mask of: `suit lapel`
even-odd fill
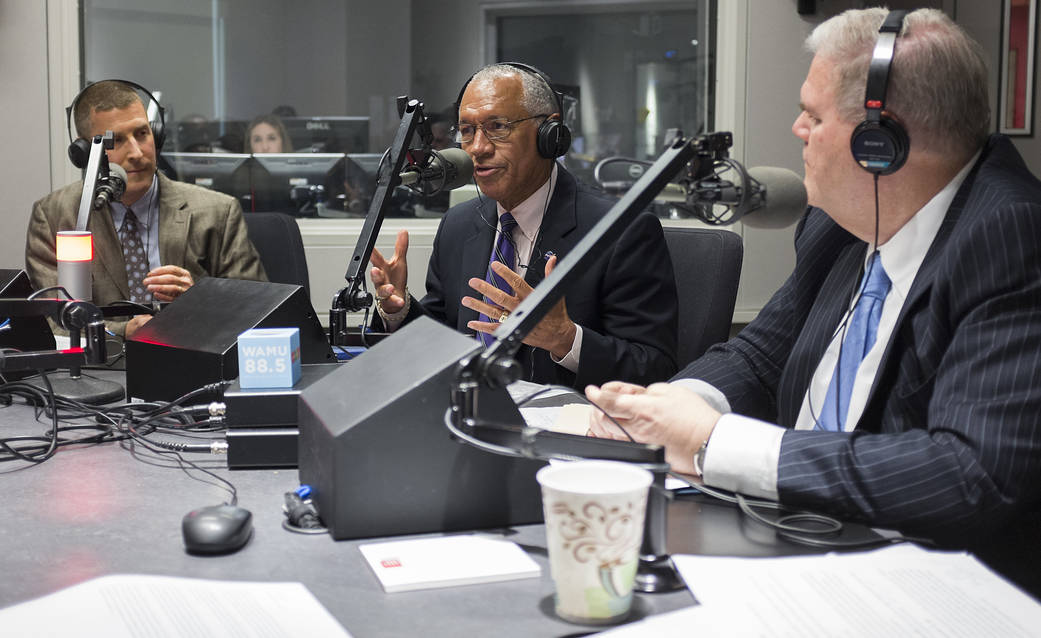
[[[162,264],[183,264],[190,224],[190,213],[188,209],[188,204],[177,184],[160,174],[159,179],[160,198],[159,203],[159,238],[160,260]]]
[[[482,197],[477,205],[469,236],[465,238],[461,247],[461,276],[459,281],[462,288],[460,297],[478,295],[467,284],[470,278],[486,279],[489,260],[491,256],[492,246],[497,226],[497,209],[494,201]],[[471,309],[460,306],[459,313],[458,328],[465,331],[467,322],[478,319],[479,313]]]
[[[943,252],[965,207],[968,194],[975,179],[975,168],[963,183],[951,204],[920,266],[899,314],[890,339],[881,360],[865,405],[865,415],[871,407],[876,391],[887,372],[887,368],[894,345],[904,323],[909,320],[920,299],[926,296],[931,288],[941,261],[940,256]]]
[[[786,368],[791,371],[791,378],[782,384],[782,390],[778,396],[780,424],[786,427],[793,427],[797,420],[799,411],[811,379],[849,306],[854,289],[861,277],[865,247],[864,242],[856,241],[847,246],[836,260],[835,265],[823,284],[792,351],[790,365]]]
[[[534,288],[543,280],[546,261],[543,256],[547,252],[552,251],[562,258],[564,254],[562,239],[577,227],[577,212],[576,207],[577,187],[575,179],[562,167],[558,167],[558,175],[551,199],[544,214],[525,276],[525,281]]]

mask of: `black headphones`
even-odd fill
[[[910,139],[903,125],[885,113],[885,101],[889,75],[897,38],[907,11],[900,10],[889,12],[881,26],[870,64],[865,95],[866,118],[853,131],[850,142],[853,158],[868,172],[878,175],[888,175],[899,169],[907,159]]]
[[[548,118],[539,124],[536,135],[536,147],[540,156],[547,159],[554,159],[564,155],[570,147],[572,138],[571,132],[561,119]],[[503,62],[489,66],[501,65],[508,66],[537,77],[543,81],[555,97],[557,105],[557,111],[562,119],[564,114],[563,99],[562,93],[554,89],[549,77],[534,67],[523,63],[511,62]],[[457,113],[465,90],[476,74],[475,72],[464,84],[460,90],[456,102],[456,109]]]
[[[91,82],[81,90],[66,109],[67,119],[67,129],[70,141],[68,152],[69,158],[75,167],[85,169],[89,158],[90,141],[79,137],[73,138],[72,134],[73,122],[73,117],[77,104],[84,92],[98,82]],[[134,82],[120,79],[103,80],[103,82],[117,82],[125,85],[148,97],[150,101],[156,105],[158,113],[158,121],[149,121],[157,154],[162,147],[165,140],[165,109],[149,90]],[[149,105],[145,104],[146,113]]]

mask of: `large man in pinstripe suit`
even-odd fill
[[[980,48],[939,11],[919,10],[906,15],[889,78],[889,108],[910,133],[910,152],[904,167],[877,180],[878,219],[874,177],[854,162],[849,149],[850,134],[864,115],[864,89],[868,64],[885,10],[850,11],[820,25],[806,42],[815,55],[800,95],[802,110],[792,129],[802,141],[810,207],[796,232],[796,270],[751,324],[730,342],[715,347],[672,382],[644,388],[616,382],[586,389],[588,396],[619,417],[637,439],[665,443],[670,463],[683,472],[701,471],[707,484],[926,536],[946,546],[968,547],[1035,593],[1041,592],[1039,504],[1041,500],[1041,188],[1007,138],[990,136],[986,72]],[[856,373],[842,432],[817,430],[855,293],[876,239],[881,262],[891,281],[878,322],[878,336]],[[591,432],[598,436],[623,438],[604,418],[592,417]]]

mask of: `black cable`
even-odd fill
[[[129,434],[132,440],[140,444],[146,449],[156,454],[174,457],[185,474],[192,478],[199,479],[191,474],[191,469],[203,473],[215,479],[224,485],[226,490],[230,493],[231,497],[229,504],[233,506],[237,505],[237,489],[232,482],[186,458],[176,449],[166,449],[137,432],[132,421],[124,421],[119,424],[125,432]]]
[[[842,322],[833,335],[841,332],[835,370],[834,374],[835,378],[836,394],[841,386],[841,369],[842,351],[848,326],[857,307],[863,298],[862,289],[869,279],[876,260],[881,260],[878,244],[880,220],[880,210],[878,188],[879,173],[874,173],[874,188],[875,216],[873,252],[872,256],[877,255],[877,259],[868,258],[867,270],[855,284],[851,296],[851,300],[855,296],[855,301],[851,301],[852,306],[847,312]],[[808,395],[807,400],[811,416],[815,429],[823,429],[817,416],[814,411],[812,395],[812,378],[807,390]],[[840,406],[836,396],[835,408],[836,412],[836,423],[842,423]],[[826,388],[825,395],[825,404],[828,393]]]
[[[64,294],[64,299],[72,300],[73,298],[69,292],[63,286],[51,286],[35,291],[26,297],[27,300],[32,300],[48,292],[55,291],[59,291]]]
[[[47,387],[47,393],[45,394],[33,388],[37,395],[46,403],[48,399],[52,408],[51,412],[52,424],[49,437],[43,437],[47,444],[36,451],[26,451],[12,446],[11,442],[31,440],[24,437],[12,437],[0,440],[0,447],[14,458],[36,464],[41,463],[52,457],[58,448],[58,435],[59,429],[54,389],[46,372],[42,372],[41,376]],[[31,388],[27,383],[22,385]]]
[[[134,435],[142,437],[157,430],[172,433],[176,436],[190,437],[192,433],[212,432],[222,428],[213,416],[197,422],[193,414],[210,414],[210,403],[180,408],[180,404],[200,394],[220,389],[226,382],[211,384],[188,393],[172,402],[162,403],[134,403],[101,407],[89,405],[54,395],[48,376],[40,375],[51,392],[45,392],[25,382],[13,382],[0,385],[0,397],[6,398],[9,405],[15,396],[21,398],[33,407],[36,421],[45,415],[50,422],[50,430],[42,435],[25,435],[0,439],[0,461],[21,461],[37,463],[47,460],[61,447],[124,440],[131,437],[125,424],[130,424]],[[153,444],[173,448],[180,451],[213,452],[213,441],[205,445],[161,441]],[[62,426],[58,422],[68,422],[85,418],[95,420],[90,424],[73,424]],[[91,436],[65,436],[71,432],[92,431]]]

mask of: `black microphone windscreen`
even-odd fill
[[[112,201],[120,201],[125,190],[128,179],[127,173],[123,167],[115,163],[110,163],[109,170],[110,181],[113,191]]]
[[[458,148],[447,148],[436,152],[440,155],[445,166],[445,184],[443,190],[451,190],[462,186],[470,182],[473,175],[474,167],[472,159],[468,153]]]
[[[805,212],[807,204],[807,193],[801,176],[791,170],[775,167],[753,167],[748,170],[749,175],[761,184],[764,191],[765,205],[747,214],[741,218],[742,223],[753,228],[776,229],[787,227],[797,222]]]

